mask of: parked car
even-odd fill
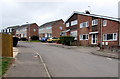
[[[41,42],[47,42],[48,37],[43,37],[42,39],[41,37]]]
[[[59,41],[60,39],[56,37],[52,37],[48,39],[47,38],[47,42],[51,42],[50,43]]]

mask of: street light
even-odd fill
[[[29,22],[25,22],[28,24],[29,32],[29,36],[28,37],[30,43],[30,26]]]

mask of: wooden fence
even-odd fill
[[[0,56],[7,57],[13,57],[13,39],[12,35],[6,34],[4,34],[0,33],[0,50],[2,51],[0,51],[2,55]]]

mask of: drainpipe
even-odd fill
[[[101,37],[100,41],[101,39],[100,44],[100,48],[102,48],[102,39],[103,41],[102,37],[103,39],[102,31],[102,27],[103,23],[102,25],[102,19],[100,19],[100,35],[101,33],[100,37],[101,35],[100,39]]]
[[[120,21],[119,19],[118,26],[118,44],[120,47]]]

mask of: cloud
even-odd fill
[[[82,12],[86,10],[87,9],[89,9],[88,6],[91,6],[91,12],[94,14],[98,14],[110,16],[117,17],[118,15],[118,7],[117,5],[119,0],[115,0],[111,1],[107,0],[58,0],[43,0],[45,1],[39,0],[13,0],[9,1],[5,0],[4,2],[0,3],[0,7],[2,7],[2,11],[0,11],[0,13],[2,12],[1,18],[2,16],[2,22],[1,20],[3,28],[9,26],[16,25],[20,24],[20,25],[25,23],[27,22],[31,23],[35,22],[39,25],[42,25],[44,23],[55,20],[60,19],[66,20],[72,13],[74,11],[78,11]]]

